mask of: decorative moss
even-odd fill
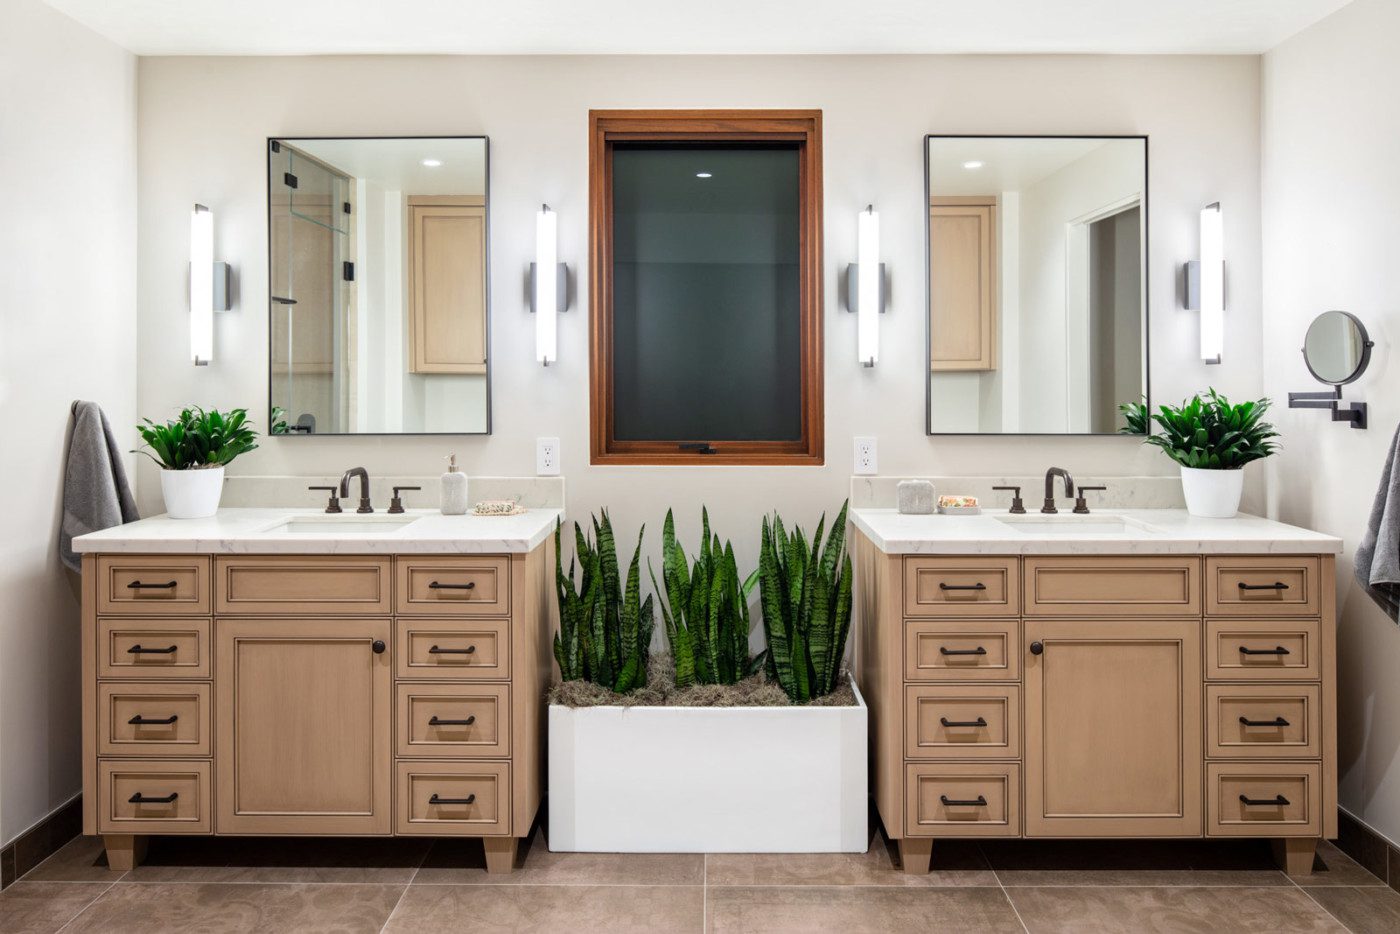
[[[619,694],[599,685],[583,681],[571,681],[553,685],[548,697],[550,704],[574,708],[605,706],[752,707],[818,706],[854,706],[856,702],[848,672],[842,670],[836,689],[803,705],[794,705],[781,686],[771,681],[761,672],[730,685],[699,684],[679,689],[675,688],[672,661],[669,655],[655,654],[651,656],[646,686],[625,694]]]

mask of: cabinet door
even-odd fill
[[[995,293],[996,270],[995,197],[944,199],[955,203],[931,202],[929,219],[930,357],[932,371],[983,371],[996,369],[995,349],[997,307]]]
[[[409,198],[409,245],[411,325],[410,371],[414,373],[461,374],[484,374],[486,370],[486,325],[485,272],[486,214],[480,199],[417,196]]]
[[[1028,836],[1199,836],[1202,832],[1202,686],[1199,620],[1027,620],[1025,626],[1025,704],[1026,830]]]
[[[392,685],[389,620],[357,618],[325,619],[221,619],[216,620],[216,694],[217,832],[222,833],[275,834],[387,834],[390,830]]]

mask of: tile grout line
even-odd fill
[[[977,843],[977,851],[987,868],[992,874],[997,883],[997,886],[1025,932],[1029,934],[1029,929],[1001,879],[998,873],[979,843]]]
[[[399,896],[389,914],[380,928],[380,934],[386,930],[394,915],[416,879],[423,866],[430,856],[432,851],[436,845],[436,841],[432,841],[425,849],[422,857],[409,879],[405,884]]]
[[[708,853],[703,853],[702,860],[702,934],[707,934],[708,930],[708,892],[709,888],[708,877]]]
[[[1323,911],[1325,915],[1337,923],[1344,930],[1348,932],[1354,931],[1351,927],[1338,918],[1316,899],[1311,894],[1308,889],[1302,886],[1291,876],[1284,872],[1285,876],[1294,887],[1303,893],[1305,897]]]
[[[102,891],[97,894],[62,925],[57,930],[54,934],[59,934],[66,929],[78,918],[115,887],[119,880],[115,880],[110,883]]]

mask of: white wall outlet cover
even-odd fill
[[[854,437],[854,474],[859,475],[874,475],[878,473],[877,441],[875,437],[858,437]]]
[[[558,437],[537,437],[536,472],[537,476],[556,476],[560,474],[560,442]]]

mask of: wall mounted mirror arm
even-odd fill
[[[1289,393],[1289,408],[1331,409],[1333,421],[1349,422],[1353,428],[1363,429],[1367,428],[1367,403],[1358,401],[1342,406],[1342,386],[1356,381],[1367,369],[1374,344],[1362,322],[1355,316],[1347,312],[1334,310],[1325,312],[1314,319],[1306,334],[1302,351],[1309,373],[1318,381],[1332,386],[1332,390]]]
[[[1290,408],[1308,408],[1331,409],[1333,421],[1349,422],[1353,428],[1362,429],[1367,428],[1367,402],[1352,402],[1344,406],[1341,401],[1342,391],[1340,386],[1335,386],[1332,391],[1306,392],[1290,392],[1288,404]]]

